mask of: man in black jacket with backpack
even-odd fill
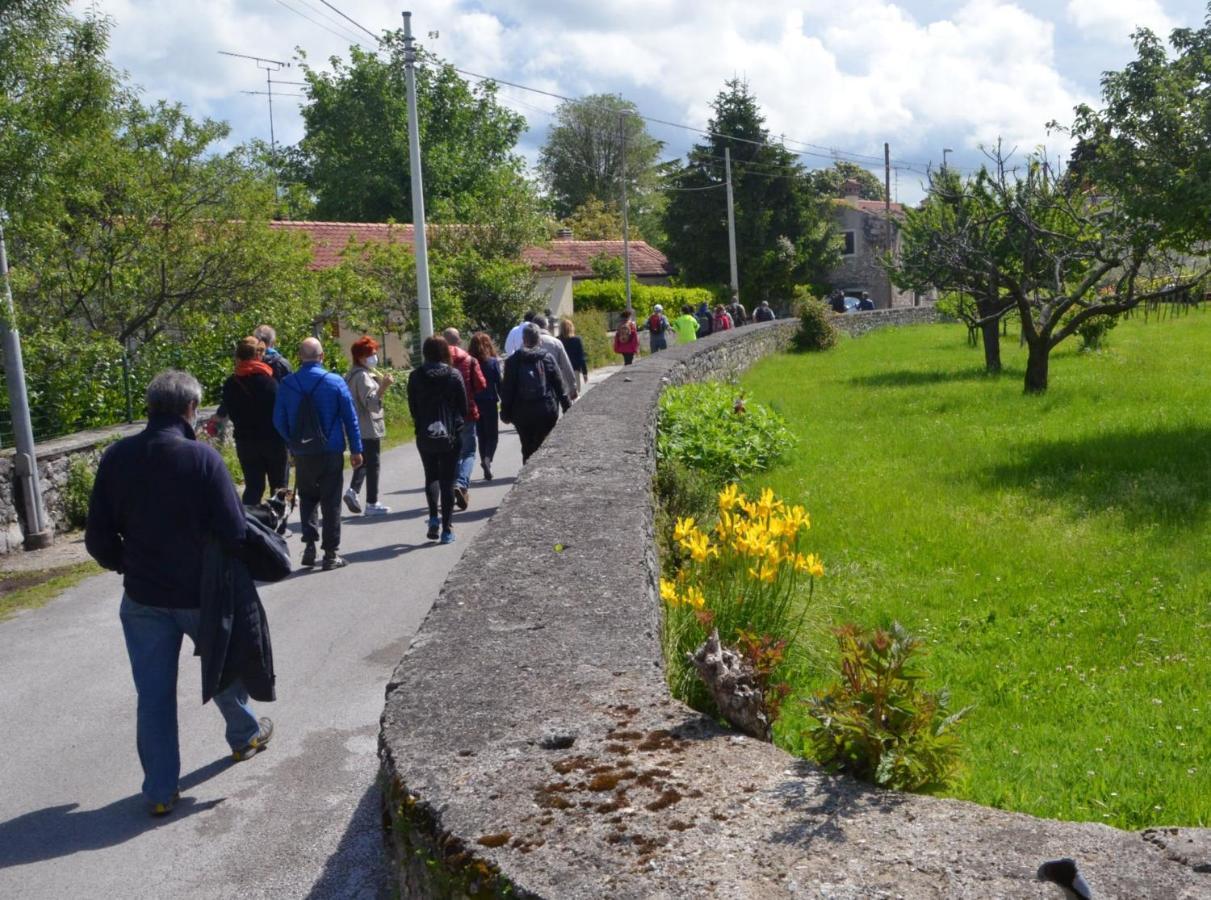
[[[524,463],[538,449],[558,421],[559,409],[566,411],[572,405],[558,368],[549,353],[540,346],[541,336],[537,328],[529,323],[522,332],[522,349],[507,358],[500,395],[500,413],[502,421],[513,424],[519,435]]]
[[[142,789],[155,816],[170,813],[178,797],[180,762],[176,714],[178,657],[184,634],[198,641],[204,548],[212,539],[233,552],[245,538],[244,511],[223,461],[215,450],[196,440],[193,426],[203,391],[195,378],[187,372],[169,371],[159,373],[147,388],[148,425],[143,432],[119,441],[105,452],[99,465],[91,497],[85,539],[87,550],[103,567],[123,574],[124,593],[120,615],[137,694],[137,749],[144,773]],[[213,697],[226,722],[226,738],[237,761],[251,757],[266,745],[274,731],[270,719],[255,717],[242,682],[236,681]]]

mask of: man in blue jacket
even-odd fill
[[[301,343],[299,351],[300,369],[280,382],[273,418],[276,429],[288,443],[296,464],[296,488],[299,500],[305,546],[301,562],[303,566],[313,566],[316,561],[316,543],[320,538],[319,520],[322,516],[323,571],[345,567],[346,561],[338,555],[340,540],[340,510],[343,488],[343,463],[347,437],[352,468],[361,466],[363,446],[357,416],[345,379],[323,368],[323,347],[317,338],[307,338]],[[310,420],[317,424],[321,434],[308,434]],[[308,405],[314,412],[301,414]]]
[[[207,541],[214,538],[231,550],[245,539],[245,516],[231,479],[218,452],[196,440],[193,425],[203,393],[196,379],[187,372],[168,371],[159,373],[147,387],[148,425],[143,432],[119,441],[105,452],[99,465],[90,502],[85,538],[87,550],[103,567],[123,574],[124,593],[120,615],[137,694],[137,749],[144,773],[142,789],[154,815],[168,814],[177,800],[180,763],[177,723],[177,668],[183,634],[198,640],[203,552]],[[243,684],[238,681],[213,697],[226,722],[226,737],[237,761],[248,758],[264,747],[273,733],[271,720],[254,716]]]

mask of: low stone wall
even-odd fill
[[[651,487],[658,396],[666,384],[735,373],[790,340],[793,321],[740,329],[652,356],[612,377],[577,404],[523,471],[489,527],[465,553],[388,685],[380,738],[385,811],[402,897],[510,896],[563,898],[700,897],[955,898],[1061,897],[1058,888],[1033,880],[1040,862],[1067,855],[1077,858],[1097,897],[1188,899],[1211,896],[1211,838],[1206,830],[1154,830],[1135,835],[1099,825],[1041,820],[961,802],[878,790],[844,777],[830,776],[770,745],[736,735],[670,698],[663,675]]]
[[[934,323],[940,320],[935,308],[932,304],[915,307],[901,307],[861,312],[855,312],[834,316],[834,324],[842,331],[856,337],[873,330],[887,327]]]

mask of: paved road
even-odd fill
[[[448,572],[508,491],[521,464],[518,440],[510,428],[502,436],[492,484],[474,483],[469,511],[455,515],[456,544],[444,547],[426,541],[419,458],[410,444],[383,455],[383,500],[394,513],[375,519],[345,517],[341,552],[352,565],[337,572],[306,571],[261,591],[273,632],[279,701],[258,707],[275,720],[276,732],[269,750],[244,763],[231,764],[217,710],[200,705],[199,671],[188,640],[184,642],[179,688],[183,800],[165,820],[148,817],[139,789],[141,774],[134,746],[134,693],[117,613],[121,590],[118,576],[106,574],[87,580],[47,606],[0,624],[0,898],[289,897],[375,898],[389,896],[381,837],[376,748],[385,683],[420,625]]]

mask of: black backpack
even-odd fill
[[[545,403],[548,392],[545,366],[543,357],[522,360],[517,370],[518,385],[516,395],[518,401],[525,404]]]
[[[290,450],[295,455],[306,455],[326,451],[328,442],[327,431],[323,424],[314,400],[315,392],[327,377],[322,375],[308,392],[302,392],[290,436]]]
[[[460,429],[451,406],[446,400],[444,384],[439,391],[433,410],[433,417],[427,422],[416,422],[416,441],[418,449],[433,453],[448,453],[459,445],[461,437]],[[459,390],[463,389],[460,382]]]

